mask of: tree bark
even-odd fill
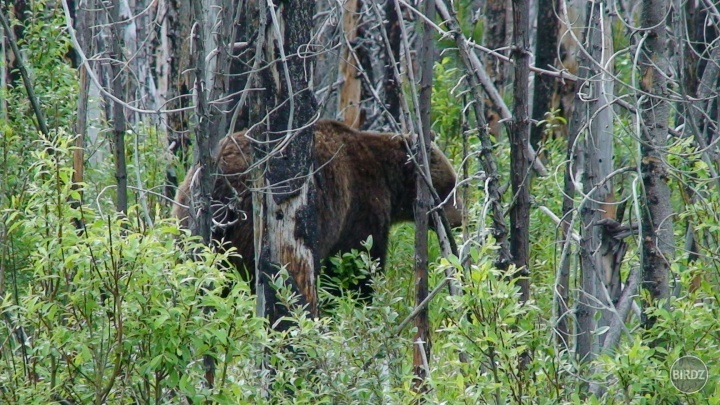
[[[535,53],[535,67],[543,69],[551,69],[556,65],[558,37],[560,26],[560,20],[556,15],[560,9],[560,0],[538,0],[537,34]],[[537,122],[544,120],[546,113],[552,110],[553,96],[557,87],[557,80],[551,76],[535,73],[534,82],[534,90],[532,119]],[[530,143],[537,151],[544,136],[545,125],[531,125]]]
[[[189,73],[191,65],[190,44],[189,38],[191,29],[193,12],[192,6],[189,0],[159,0],[158,13],[162,18],[160,28],[160,49],[157,53],[156,69],[158,92],[158,103],[169,110],[177,110],[189,107],[191,103],[190,95],[192,87],[192,80]],[[170,149],[175,154],[182,165],[188,166],[190,141],[189,128],[189,111],[177,111],[162,115]],[[172,167],[168,167],[166,176],[167,184],[165,191],[166,196],[173,199],[178,182],[176,170]]]
[[[117,184],[116,195],[116,208],[118,212],[127,213],[128,202],[127,189],[127,172],[125,148],[126,118],[123,104],[113,101],[112,108],[113,142],[113,150],[115,166],[115,175]],[[127,16],[122,15],[120,4],[116,3],[109,8],[109,17],[111,36],[110,64],[112,75],[111,93],[122,102],[126,102],[125,83],[127,79],[124,64],[123,50],[125,42],[123,36],[120,32],[120,22],[126,20]]]
[[[343,34],[344,38],[341,42],[341,56],[339,64],[339,71],[342,81],[338,105],[338,115],[342,117],[342,121],[347,125],[355,129],[359,129],[362,123],[360,106],[362,83],[359,77],[359,62],[354,50],[358,37],[358,26],[360,22],[361,14],[359,13],[361,4],[361,0],[346,0],[342,7]]]
[[[606,11],[604,2],[596,1],[589,4],[590,11],[586,34],[586,48],[591,58],[582,56],[580,60],[584,63],[579,69],[587,69],[587,78],[579,90],[589,93],[589,102],[584,105],[586,113],[583,121],[590,125],[584,140],[584,151],[583,190],[588,201],[584,203],[580,213],[582,217],[581,268],[581,290],[578,306],[577,353],[580,361],[590,361],[597,355],[600,342],[595,332],[598,325],[594,315],[599,302],[608,306],[615,305],[606,301],[604,294],[600,294],[602,282],[606,286],[615,286],[613,294],[619,298],[619,274],[615,270],[612,245],[614,241],[598,223],[603,219],[615,220],[615,209],[612,179],[606,178],[613,170],[613,133],[612,112],[609,105],[613,92],[613,81],[606,69],[611,69],[608,62],[612,49],[609,20],[604,15]],[[610,311],[603,311],[603,325],[609,325],[612,315]],[[603,65],[598,66],[593,61]]]
[[[642,216],[642,248],[643,288],[648,291],[650,300],[646,305],[657,305],[658,301],[668,299],[669,293],[670,265],[674,258],[673,221],[673,212],[671,204],[671,191],[668,184],[665,147],[669,121],[670,106],[668,101],[669,93],[667,82],[669,71],[669,64],[667,58],[667,36],[665,22],[668,7],[667,0],[644,0],[640,25],[646,30],[642,39],[638,71],[640,88],[648,94],[637,94],[641,121],[641,173],[643,181],[644,193]],[[654,318],[644,313],[643,324],[645,328],[651,328],[654,324]]]
[[[313,154],[313,138],[312,124],[318,107],[313,94],[307,85],[313,81],[306,74],[313,62],[312,55],[302,53],[310,42],[314,3],[298,0],[284,0],[275,5],[272,1],[260,6],[260,28],[266,37],[258,46],[263,50],[255,55],[264,58],[266,67],[258,75],[258,86],[266,89],[257,95],[254,122],[261,123],[250,135],[264,140],[256,149],[255,160],[261,162],[259,191],[254,193],[255,209],[254,213],[256,261],[256,281],[258,298],[257,315],[267,317],[274,328],[283,329],[289,325],[278,320],[289,312],[287,306],[279,302],[272,283],[284,266],[290,277],[288,284],[299,297],[298,305],[307,311],[311,317],[317,317],[317,295],[315,283],[319,262],[314,246],[317,239]]]
[[[400,23],[401,21],[396,11],[395,0],[386,0],[385,11],[385,19],[386,17],[385,30],[388,38],[389,46],[385,47],[385,76],[384,80],[385,100],[387,111],[395,122],[400,122],[401,101],[400,100],[401,94],[400,83],[397,82],[395,75],[395,70],[399,70],[398,64],[400,59],[400,42],[401,34]]]
[[[485,25],[484,42],[486,47],[503,55],[507,55],[508,38],[508,18],[509,0],[488,0],[485,7]],[[503,97],[507,79],[506,68],[503,62],[502,62],[494,56],[486,53],[482,58],[482,61],[488,74],[492,79],[493,84]],[[501,128],[499,122],[502,116],[497,107],[489,100],[485,99],[485,117],[490,129],[490,133],[495,136],[499,135]]]
[[[421,127],[414,146],[417,161],[416,172],[416,197],[414,214],[415,220],[415,280],[416,306],[420,305],[428,296],[428,238],[429,210],[433,204],[429,186],[423,178],[430,179],[429,158],[429,150],[431,142],[431,102],[434,60],[434,35],[432,26],[428,22],[421,20],[422,33],[418,59],[420,63],[420,85],[419,104]],[[413,348],[413,365],[415,377],[414,388],[417,392],[424,392],[427,388],[424,382],[428,375],[428,363],[431,351],[430,328],[427,308],[424,308],[415,319],[416,333]],[[435,7],[432,1],[426,1],[422,11],[428,20],[433,21],[435,16]]]
[[[528,0],[513,0],[513,41],[511,49],[511,57],[514,63],[514,78],[513,95],[514,113],[509,128],[509,135],[511,146],[511,184],[513,196],[509,211],[510,221],[510,251],[513,264],[519,269],[517,276],[521,278],[518,282],[521,292],[521,302],[529,300],[530,293],[529,244],[529,210],[530,206],[529,177],[530,160],[527,154],[529,138],[529,112],[528,99],[529,77],[529,5]]]

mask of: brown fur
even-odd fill
[[[360,244],[372,234],[373,244],[370,254],[384,265],[390,226],[395,223],[413,220],[413,205],[415,197],[415,178],[413,166],[408,157],[404,137],[392,134],[356,131],[336,121],[320,120],[315,125],[314,137],[318,220],[318,256],[324,259],[337,253],[362,248]],[[216,181],[213,196],[214,217],[218,222],[239,220],[223,231],[216,231],[213,237],[231,243],[242,257],[234,264],[240,268],[253,269],[254,253],[252,219],[252,197],[246,186],[251,182],[250,174],[245,173],[253,157],[250,141],[241,133],[235,133],[233,137],[224,139],[220,145],[218,169],[221,174]],[[431,177],[439,196],[444,199],[451,193],[456,181],[456,174],[450,162],[433,143],[431,155]],[[178,190],[173,215],[181,220],[184,226],[189,227],[192,220],[186,207],[191,203],[190,188],[195,171],[192,167]],[[450,204],[443,207],[452,226],[460,224],[460,211]],[[367,285],[360,290],[370,291]]]

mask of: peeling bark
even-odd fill
[[[249,135],[264,141],[255,148],[255,160],[262,163],[258,169],[258,186],[253,194],[255,204],[254,221],[255,225],[256,281],[258,298],[257,315],[267,317],[274,328],[283,329],[289,325],[278,320],[289,312],[287,306],[279,302],[270,280],[277,277],[281,268],[285,267],[290,277],[287,281],[300,300],[294,304],[306,309],[311,317],[317,316],[317,295],[315,282],[320,263],[314,248],[317,238],[317,217],[315,203],[315,186],[313,178],[313,121],[318,106],[308,85],[313,79],[307,75],[313,63],[312,55],[302,53],[310,44],[314,3],[297,0],[284,0],[275,5],[271,1],[267,5],[259,4],[261,37],[255,57],[264,59],[262,66],[268,65],[257,74],[257,87],[266,91],[256,93],[251,114],[251,122],[259,123]]]

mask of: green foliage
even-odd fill
[[[228,360],[251,350],[243,343],[263,331],[263,321],[252,317],[254,303],[245,284],[237,281],[225,300],[219,296],[231,273],[223,271],[223,257],[179,233],[173,221],[161,221],[152,229],[137,226],[131,221],[116,214],[102,215],[85,206],[74,208],[65,202],[78,194],[70,186],[71,171],[67,162],[69,138],[60,133],[56,144],[45,140],[34,153],[35,163],[31,169],[33,179],[28,188],[28,198],[21,210],[7,210],[8,233],[21,235],[26,244],[34,246],[24,270],[31,273],[32,283],[12,286],[14,293],[6,293],[0,308],[6,319],[0,334],[0,340],[7,342],[0,358],[0,395],[4,404],[48,403],[59,398],[70,398],[81,403],[126,403],[132,400],[148,403],[164,403],[172,392],[198,400],[208,397],[209,391],[201,387],[203,371],[198,360],[205,354]],[[85,226],[80,230],[72,226],[72,220],[82,220]],[[193,261],[184,251],[195,252]]]
[[[705,283],[694,293],[685,295],[672,299],[669,307],[654,307],[649,309],[649,314],[657,319],[655,325],[643,335],[635,335],[632,341],[625,341],[614,353],[602,356],[596,362],[598,368],[593,379],[601,381],[607,391],[604,397],[607,401],[614,398],[641,404],[670,403],[687,403],[694,404],[705,403],[712,398],[711,403],[718,403],[720,391],[720,365],[717,361],[720,356],[719,334],[717,329],[718,309],[716,304],[720,295],[710,284]],[[692,355],[704,362],[708,369],[709,380],[701,391],[691,394],[683,394],[674,388],[670,380],[670,368],[677,359],[687,355]],[[683,288],[687,289],[690,278],[686,276]]]
[[[71,46],[70,41],[65,29],[64,15],[55,11],[56,3],[49,7],[46,0],[29,2],[29,11],[25,14],[23,24],[24,36],[18,39],[18,46],[22,49],[26,67],[29,71],[34,89],[44,111],[50,128],[62,127],[69,128],[75,115],[75,108],[77,103],[78,85],[75,72],[65,61]],[[36,127],[36,120],[22,82],[16,82],[10,88],[7,101],[12,107],[11,114],[15,131],[22,133],[32,133]]]
[[[169,220],[158,196],[147,194],[148,222],[139,198],[125,218],[112,212],[113,175],[109,161],[88,168],[82,191],[70,188],[72,137],[66,132],[73,122],[77,89],[74,73],[63,61],[69,47],[61,16],[44,1],[34,1],[25,24],[26,40],[21,44],[53,132],[48,140],[38,135],[27,98],[19,82],[0,92],[11,108],[7,121],[0,122],[0,256],[4,287],[0,300],[0,404],[43,404],[66,399],[81,403],[316,403],[321,404],[410,403],[420,398],[412,390],[412,327],[397,329],[413,308],[413,229],[409,224],[393,228],[386,268],[380,272],[365,250],[349,252],[330,260],[339,270],[339,278],[320,280],[323,316],[311,320],[297,307],[287,316],[292,326],[284,332],[272,331],[266,321],[254,316],[255,300],[246,284],[227,269],[226,256],[204,247]],[[554,343],[552,299],[559,251],[557,226],[536,208],[531,212],[532,301],[519,305],[516,282],[492,268],[493,240],[483,239],[472,246],[470,267],[466,272],[456,258],[438,261],[438,243],[430,236],[431,288],[445,278],[445,269],[454,268],[465,295],[451,298],[444,290],[429,305],[433,348],[425,398],[429,403],[717,403],[720,396],[717,269],[720,199],[710,167],[700,158],[691,138],[672,139],[668,159],[678,221],[691,226],[698,240],[698,258],[689,261],[679,255],[672,264],[678,291],[685,291],[703,275],[698,290],[672,298],[666,306],[648,308],[657,323],[643,334],[633,316],[628,322],[631,339],[624,335],[618,348],[584,364],[577,363],[571,349]],[[433,127],[439,135],[437,142],[459,163],[462,107],[457,58],[446,57],[434,67]],[[164,139],[154,127],[140,125],[126,133],[130,185],[161,193],[166,162]],[[544,145],[550,177],[532,179],[534,202],[560,214],[566,141],[552,137]],[[674,361],[685,354],[699,357],[709,367],[710,380],[700,393],[685,395],[673,388],[667,372]],[[625,110],[617,111],[615,167],[637,166],[638,149],[634,123]],[[372,276],[375,293],[371,302],[360,302],[351,294],[329,295],[326,289],[348,290],[359,280]],[[477,183],[467,204],[473,223],[483,222],[483,186]],[[615,62],[616,75],[628,83],[632,72],[632,54],[619,51]],[[617,178],[618,195],[633,205],[632,194],[643,192],[630,176]],[[503,180],[509,166],[508,141],[500,139],[494,150]],[[203,357],[214,357],[217,367],[214,389],[206,387]],[[637,242],[630,236],[624,269],[640,266]],[[274,283],[284,304],[297,303],[282,274]],[[470,1],[456,2],[464,25],[469,21]],[[599,397],[587,397],[588,382],[602,386]],[[548,130],[565,123],[550,111]],[[70,205],[83,190],[88,204]],[[615,36],[616,49],[627,45],[627,37]],[[625,209],[626,217],[637,223],[634,209]],[[477,138],[470,136],[470,151],[477,149]],[[631,91],[627,86],[617,86],[618,95]],[[474,27],[476,37],[481,34],[481,22]],[[470,158],[471,172],[478,163]]]
[[[334,277],[328,277],[329,281],[333,288],[337,288],[342,291],[350,289],[369,277],[373,276],[376,272],[379,264],[369,256],[369,252],[372,247],[373,240],[371,236],[363,244],[364,252],[353,249],[349,252],[339,254],[330,258],[330,265],[333,266]],[[322,280],[327,277],[321,277]]]

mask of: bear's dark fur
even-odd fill
[[[392,224],[405,221],[412,221],[416,184],[413,164],[409,159],[406,145],[407,137],[394,134],[356,131],[339,122],[328,120],[319,120],[314,127],[315,171],[314,178],[317,192],[318,236],[317,246],[319,258],[325,259],[339,252],[348,252],[352,249],[362,249],[361,243],[372,235],[373,244],[370,254],[384,265],[387,250],[389,230]],[[254,269],[254,252],[252,210],[252,196],[246,186],[251,185],[251,174],[246,172],[253,158],[250,140],[241,132],[223,140],[219,146],[218,170],[220,174],[216,180],[213,195],[214,218],[221,223],[237,222],[223,229],[218,228],[212,238],[223,239],[236,248],[241,257],[234,264],[240,269]],[[456,182],[456,174],[448,158],[433,143],[431,151],[431,178],[439,196],[444,200],[452,191]],[[172,215],[181,220],[182,225],[189,227],[192,220],[187,206],[191,203],[190,188],[195,171],[192,167],[178,190]],[[450,202],[443,207],[451,225],[458,226],[461,218],[459,210]],[[358,287],[362,294],[367,295],[371,290],[368,282]]]

